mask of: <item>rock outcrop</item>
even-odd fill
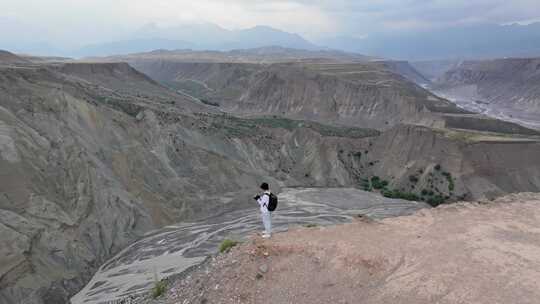
[[[507,193],[529,191],[540,192],[540,167],[537,163],[540,142],[538,138],[531,140],[526,137],[447,129],[435,129],[419,126],[399,126],[382,134],[373,144],[365,158],[367,164],[373,163],[372,175],[388,181],[392,188],[415,193],[420,197],[425,196],[425,201],[434,195],[424,195],[427,193],[448,197],[453,200],[468,199],[494,198]],[[520,172],[517,176],[514,172]]]
[[[187,62],[141,59],[129,61],[136,68],[164,84],[181,91],[226,111],[238,114],[264,115],[273,114],[298,119],[316,120],[321,122],[384,129],[400,123],[416,123],[421,122],[427,125],[433,125],[440,121],[440,113],[467,113],[448,101],[432,94],[392,71],[401,67],[398,63],[386,62],[356,63],[336,63],[322,62],[275,64]]]

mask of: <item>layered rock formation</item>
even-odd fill
[[[466,113],[453,104],[426,91],[391,70],[399,68],[388,62],[356,63],[341,64],[324,62],[277,64],[268,65],[247,63],[172,62],[165,60],[151,60],[142,59],[130,61],[136,68],[162,83],[229,112],[240,114],[275,114],[297,119],[306,119],[341,124],[385,129],[400,123],[422,123],[428,125],[433,125],[441,121],[440,113]]]
[[[540,58],[509,58],[483,61],[466,61],[448,71],[436,80],[433,86],[434,90],[454,99],[467,101],[474,107],[498,117],[520,120],[529,125],[540,126]]]
[[[493,198],[506,193],[528,191],[540,191],[540,167],[538,163],[539,139],[493,133],[489,133],[448,129],[434,129],[418,126],[399,126],[384,133],[376,140],[366,156],[368,164],[374,162],[373,175],[387,180],[393,188],[408,192],[413,192],[429,201],[432,192],[445,197],[450,196],[452,200],[465,199]]]

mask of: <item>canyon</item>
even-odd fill
[[[293,187],[320,188],[355,188],[383,195],[390,199],[407,199],[433,206],[463,200],[492,199],[513,192],[540,192],[540,133],[536,130],[465,110],[417,85],[411,80],[416,74],[403,65],[363,57],[351,58],[340,53],[327,59],[325,53],[313,55],[291,54],[289,58],[246,50],[238,53],[240,59],[224,60],[227,54],[213,54],[210,61],[206,52],[163,56],[162,52],[130,55],[125,58],[95,58],[77,61],[51,58],[42,60],[5,53],[0,57],[0,235],[5,245],[0,248],[0,299],[1,303],[65,303],[88,283],[101,266],[128,246],[163,227],[204,220],[253,208],[251,197],[262,180],[268,181],[276,192]]]

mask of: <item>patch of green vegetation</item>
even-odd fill
[[[222,132],[234,137],[245,137],[254,136],[260,133],[257,126],[254,122],[247,119],[238,118],[233,116],[225,115],[214,117],[211,123],[211,128],[217,131]]]
[[[451,175],[451,173],[447,172],[443,172],[442,175],[447,179],[448,183],[448,188],[449,192],[452,192],[454,190],[455,186],[454,181]]]
[[[434,189],[433,184],[430,185],[431,189],[425,188],[418,192],[414,191],[416,185],[411,185],[412,191],[408,190],[403,187],[400,189],[394,189],[388,188],[388,182],[380,179],[378,176],[374,176],[369,179],[363,179],[361,184],[365,189],[370,184],[375,189],[379,190],[382,195],[388,198],[409,200],[412,201],[424,201],[434,207],[446,202],[451,196],[442,194],[438,189]],[[411,175],[408,180],[416,184],[419,180],[417,176]],[[442,174],[448,178],[449,174]],[[433,191],[437,191],[437,194]]]
[[[442,165],[438,164],[434,167],[435,170],[440,171],[441,170],[441,166]]]
[[[309,228],[314,228],[319,226],[315,223],[307,223],[309,224],[305,224],[304,227]]]
[[[240,242],[229,239],[224,239],[226,240],[223,240],[219,247],[219,252],[222,253],[227,252],[233,247],[239,244],[239,243]]]
[[[385,180],[381,180],[378,176],[373,176],[371,179],[371,184],[374,189],[382,189],[387,187],[389,183]]]
[[[421,201],[420,197],[416,194],[411,192],[406,192],[398,190],[391,190],[385,189],[381,191],[382,195],[389,198],[394,198],[407,200],[414,201]]]
[[[364,191],[367,191],[371,192],[373,188],[372,187],[370,182],[369,179],[361,179],[360,184],[360,185]]]
[[[200,101],[205,104],[208,105],[218,107],[220,107],[220,104],[216,102],[213,102],[203,98],[201,98]]]
[[[275,116],[271,117],[252,118],[252,121],[258,125],[273,128],[283,128],[289,130],[291,130],[302,127],[311,129],[324,136],[355,138],[361,138],[377,136],[381,133],[373,129],[339,126],[334,126],[326,125],[315,122],[299,120],[295,120]]]
[[[165,281],[156,281],[153,287],[151,292],[152,298],[156,299],[157,298],[165,294],[167,285]]]
[[[260,134],[260,128],[280,128],[292,131],[298,128],[308,128],[324,136],[328,136],[352,138],[361,138],[377,136],[381,133],[376,130],[351,127],[329,126],[314,122],[298,120],[294,120],[276,116],[269,117],[247,118],[240,118],[229,115],[219,115],[214,117],[211,128],[225,132],[232,136],[251,136]]]
[[[444,197],[440,195],[435,195],[437,196],[430,197],[427,201],[428,204],[434,207],[435,207],[445,202],[445,198]]]

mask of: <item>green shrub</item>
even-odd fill
[[[439,164],[438,164],[434,167],[435,169],[435,170],[439,171],[441,169],[441,165]]]
[[[210,101],[206,99],[201,98],[200,101],[205,104],[208,105],[218,107],[220,107],[220,104],[219,103]]]
[[[448,189],[451,193],[453,191],[455,187],[453,177],[452,179],[451,173],[447,172],[443,172],[442,175],[447,179],[448,183]]]
[[[388,190],[386,189],[381,192],[383,196],[390,198],[395,198],[413,201],[419,201],[420,199],[418,195],[414,193],[410,192],[406,192],[398,190]]]
[[[238,245],[239,242],[232,240],[228,239],[224,239],[226,240],[223,240],[219,247],[220,254],[221,253],[228,252],[231,248],[237,245]]]
[[[374,189],[383,189],[387,187],[389,183],[385,180],[381,180],[378,176],[373,176],[371,179],[371,184]]]
[[[428,199],[427,203],[432,206],[435,207],[443,203],[444,203],[445,199],[440,195],[439,195],[432,197]]]
[[[152,289],[152,297],[155,299],[165,294],[166,290],[166,283],[163,281],[156,281],[153,288]]]
[[[319,226],[315,223],[307,223],[309,224],[305,224],[304,227],[309,228],[313,228]]]
[[[361,188],[365,191],[372,191],[371,183],[370,183],[369,179],[362,178],[361,180],[360,178],[360,184]]]
[[[381,191],[381,194],[386,197],[391,198],[393,197],[393,191],[391,190],[385,189]]]
[[[417,183],[419,181],[418,177],[414,176],[415,175],[410,175],[409,177],[409,181],[413,183]]]

